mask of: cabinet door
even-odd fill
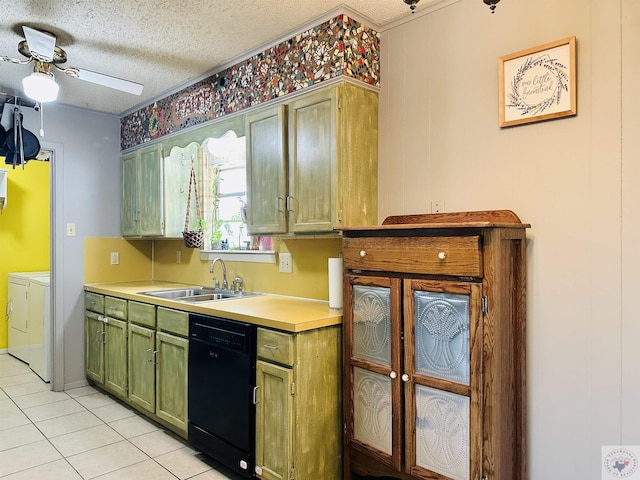
[[[481,284],[405,279],[404,283],[405,355],[404,361],[406,417],[407,472],[421,478],[433,478],[434,472],[447,479],[466,480],[480,478],[482,453],[482,436],[480,404],[481,366],[482,359]]]
[[[337,92],[335,88],[304,96],[289,105],[289,176],[288,187],[289,195],[287,202],[289,230],[293,232],[314,232],[331,231],[333,227],[333,214],[336,210],[337,186],[336,160],[337,156],[336,144],[337,118]]]
[[[132,324],[129,324],[129,387],[128,398],[131,403],[139,407],[152,413],[155,413],[155,364],[154,360],[155,354],[155,330]]]
[[[256,383],[258,390],[258,402],[256,406],[256,464],[259,478],[266,480],[285,480],[289,478],[289,473],[293,463],[293,397],[291,389],[293,378],[292,369],[265,362],[257,360]]]
[[[123,156],[121,163],[122,171],[121,212],[121,232],[123,236],[137,236],[139,231],[138,224],[138,191],[137,168],[137,155],[135,152]]]
[[[89,311],[85,311],[85,369],[87,378],[104,385],[104,345],[105,339],[104,324],[102,315]]]
[[[137,170],[138,182],[139,220],[140,229],[139,234],[142,236],[162,236],[164,233],[164,222],[163,195],[163,164],[160,145],[140,150]]]
[[[286,172],[286,134],[285,113],[287,108],[282,105],[261,110],[255,114],[246,116],[246,133],[247,197],[248,201],[247,224],[248,234],[267,234],[286,233],[287,229],[285,210],[286,206],[287,177]]]
[[[343,328],[344,342],[344,383],[345,453],[347,469],[349,460],[349,447],[373,455],[397,471],[401,471],[403,467],[402,437],[403,433],[401,365],[401,289],[400,279],[379,277],[348,276],[344,278],[348,285],[345,294]]]
[[[107,316],[104,325],[105,336],[104,353],[104,380],[105,388],[122,397],[126,398],[127,394],[128,379],[127,356],[127,322],[115,319]]]
[[[156,336],[157,364],[156,369],[156,416],[183,430],[187,431],[187,382],[188,340],[183,338],[157,331]]]
[[[169,156],[164,158],[164,197],[165,219],[165,237],[172,238],[181,238],[184,227],[189,187],[191,166],[193,161],[197,177],[199,180],[199,147],[197,143],[191,143],[185,147],[173,147]],[[191,203],[190,229],[194,229],[197,220],[195,195],[192,194]]]

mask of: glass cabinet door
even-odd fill
[[[401,469],[401,407],[399,403],[401,395],[401,384],[399,376],[401,323],[400,316],[400,279],[351,276],[349,280],[349,287],[345,300],[344,328],[345,342],[345,374],[351,386],[352,395],[345,394],[345,418],[347,429],[346,443],[360,449],[375,453],[397,469]]]
[[[478,478],[481,444],[479,398],[474,397],[478,391],[481,356],[480,284],[417,280],[404,280],[405,356],[404,372],[407,424],[406,442],[408,450],[407,470],[414,475],[430,479],[429,472],[434,472],[452,480],[468,480]]]

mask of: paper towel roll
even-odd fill
[[[328,272],[329,294],[329,307],[335,309],[343,309],[343,259],[341,258],[328,258]]]

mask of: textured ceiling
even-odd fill
[[[103,112],[121,114],[206,74],[218,71],[266,46],[271,45],[310,26],[316,25],[341,9],[374,29],[378,29],[411,15],[409,8],[402,0],[348,0],[342,1],[320,0],[134,0],[18,0],[13,2],[3,2],[3,12],[0,18],[0,55],[24,59],[17,51],[17,45],[23,38],[22,25],[48,31],[57,36],[57,44],[66,51],[68,59],[66,65],[107,74],[144,84],[142,96],[136,96],[68,77],[60,72],[55,75],[60,87],[57,103]],[[0,62],[0,92],[21,95],[23,77],[31,73],[33,66]],[[416,12],[443,0],[421,0]]]

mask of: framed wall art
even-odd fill
[[[504,56],[499,58],[499,127],[505,127],[577,115],[576,96],[576,40],[574,36]]]

